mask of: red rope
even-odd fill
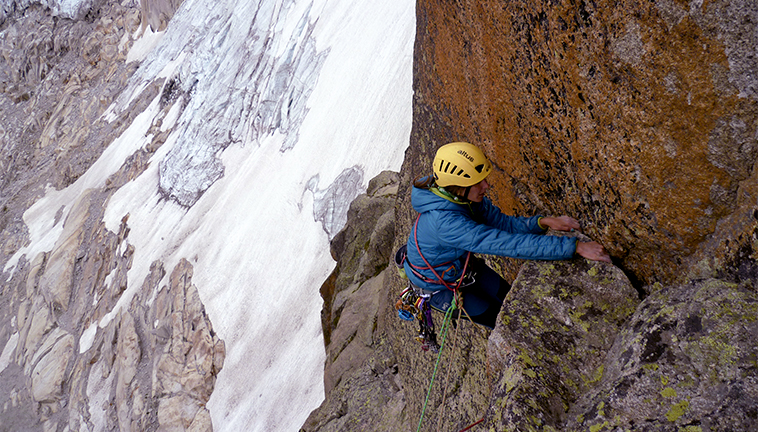
[[[469,430],[475,426],[481,423],[486,419],[483,418],[481,419],[469,426],[459,431],[460,432],[464,432]]]
[[[417,229],[418,223],[420,219],[421,214],[419,214],[414,225],[414,241],[416,245],[417,250],[422,259],[427,266],[433,273],[437,277],[441,284],[445,286],[452,291],[456,292],[461,285],[468,266],[469,260],[471,253],[472,252],[468,251],[462,272],[457,284],[454,288],[443,280],[443,279],[429,263],[421,253],[417,238]]]

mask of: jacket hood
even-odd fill
[[[466,202],[458,203],[453,202],[436,194],[430,190],[413,187],[411,197],[411,202],[413,207],[418,213],[422,213],[434,210],[443,210],[465,212],[470,211]]]

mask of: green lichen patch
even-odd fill
[[[600,365],[599,367],[586,376],[582,376],[583,381],[588,388],[601,380],[603,376],[604,366]]]
[[[593,276],[593,277],[598,275],[599,270],[597,266],[593,266],[587,271],[588,275]]]
[[[618,317],[618,305],[633,305],[636,301],[636,293],[622,273],[612,267],[592,266],[582,261],[575,264],[568,262],[543,263],[527,262],[513,285],[502,315],[509,317],[508,323],[502,321],[491,336],[519,350],[508,367],[495,372],[505,379],[499,380],[494,392],[508,398],[507,409],[514,414],[502,416],[502,422],[497,420],[497,430],[529,430],[537,425],[531,418],[542,419],[538,430],[552,428],[564,430],[559,421],[581,393],[602,381],[604,370],[603,360],[624,318]],[[615,286],[600,286],[597,278],[604,279],[614,274]],[[635,309],[626,306],[627,318]]]
[[[673,405],[672,405],[668,412],[667,411],[666,417],[669,421],[673,422],[677,421],[680,417],[684,415],[686,411],[689,406],[689,401],[685,400]]]

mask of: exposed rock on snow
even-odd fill
[[[101,186],[85,190],[72,202],[63,202],[52,222],[60,227],[50,250],[32,254],[33,248],[9,268],[3,281],[0,308],[0,386],[0,423],[9,430],[134,430],[177,429],[212,430],[210,416],[205,406],[224,361],[225,346],[214,333],[191,280],[192,266],[186,261],[175,268],[170,282],[163,281],[164,270],[159,262],[129,307],[103,327],[97,324],[113,308],[126,286],[126,273],[131,266],[134,249],[128,240],[129,229],[125,218],[116,234],[107,230],[102,221],[105,204],[114,191],[144,171],[151,156],[165,140],[165,135],[128,157],[126,163]],[[61,188],[71,185],[90,167],[108,144],[146,107],[144,101],[136,100],[110,124],[99,118],[135,69],[123,63],[141,19],[139,10],[110,1],[92,14],[92,23],[54,18],[41,7],[32,5],[0,32],[0,78],[2,168],[2,265],[29,240],[21,215],[45,190],[46,183]],[[151,100],[159,95],[155,85],[146,88],[142,95]],[[80,98],[88,101],[84,106],[73,102]]]
[[[131,252],[127,246],[122,255],[115,255],[126,240],[127,230],[125,222],[119,235],[104,231],[101,224],[96,230],[86,229],[75,244],[76,249],[87,251],[82,260],[67,265],[79,275],[95,270],[100,277],[72,277],[75,296],[60,304],[58,299],[46,301],[42,284],[20,285],[33,301],[23,300],[27,296],[9,285],[2,294],[10,300],[8,312],[15,314],[20,336],[12,360],[23,374],[17,381],[4,381],[4,385],[14,397],[9,401],[7,393],[1,401],[3,422],[13,428],[27,429],[43,420],[48,428],[65,424],[76,430],[100,430],[118,426],[127,430],[176,429],[211,430],[210,417],[205,407],[225,358],[224,343],[215,335],[191,280],[193,267],[185,260],[174,269],[168,282],[164,282],[164,270],[158,262],[128,309],[123,310],[105,327],[97,328],[93,338],[83,349],[77,350],[77,336],[82,339],[85,330],[113,305],[121,290],[120,282],[102,285],[105,272],[128,268]],[[37,406],[41,407],[43,415],[35,421]],[[43,264],[40,279],[43,280],[47,268]],[[89,242],[93,238],[101,238],[101,242]]]
[[[311,192],[314,200],[313,209],[314,220],[321,222],[323,228],[330,240],[344,227],[347,220],[348,209],[351,205],[349,197],[356,196],[363,187],[363,171],[358,165],[345,170],[336,178],[334,182],[324,189],[319,188],[319,175],[314,176],[306,183],[306,191]]]

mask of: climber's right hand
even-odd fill
[[[602,245],[598,243],[593,241],[589,242],[585,242],[577,241],[576,253],[581,256],[590,260],[611,263],[611,260],[609,255]]]

